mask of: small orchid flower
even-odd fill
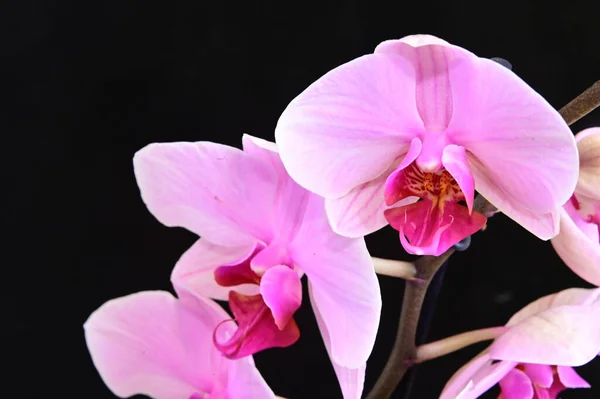
[[[600,128],[591,128],[578,133],[575,137],[579,153],[580,165],[580,172],[578,182],[573,195],[563,208],[560,217],[560,233],[551,241],[556,251],[563,260],[574,272],[587,281],[600,287],[600,240],[599,236],[600,222]]]
[[[116,396],[123,398],[141,394],[157,399],[244,399],[248,398],[271,399],[275,396],[255,367],[252,357],[235,360],[225,359],[214,346],[212,338],[215,327],[228,317],[227,313],[213,301],[188,294],[186,302],[179,301],[166,291],[145,291],[109,301],[104,304],[91,315],[84,325],[86,341],[93,361],[104,382]],[[228,335],[234,334],[233,323],[223,327],[220,333]]]
[[[495,339],[491,346],[460,369],[449,381],[441,394],[440,399],[475,399],[499,382],[502,393],[499,398],[510,399],[555,399],[558,393],[567,388],[586,388],[590,386],[571,367],[585,365],[600,353],[600,289],[582,289],[572,288],[538,299],[515,314],[507,323],[505,332]]]
[[[349,237],[364,236],[389,224],[399,231],[402,244],[409,253],[438,255],[485,225],[486,217],[473,211],[474,192],[478,191],[495,206],[541,239],[548,239],[557,235],[560,208],[572,194],[577,178],[577,153],[574,139],[567,125],[556,111],[537,93],[506,67],[429,35],[417,35],[380,43],[374,53],[357,58],[325,74],[291,102],[280,118],[276,130],[276,140],[285,166],[292,177],[302,186],[326,198],[326,210],[334,231]]]
[[[181,257],[172,274],[173,285],[183,299],[180,291],[189,291],[227,301],[239,327],[233,336],[226,340],[218,339],[219,325],[215,331],[215,344],[225,357],[239,358],[267,348],[289,346],[299,338],[299,330],[292,316],[302,302],[301,275],[306,273],[309,283],[309,294],[324,341],[346,398],[359,398],[362,391],[366,361],[373,347],[378,327],[381,308],[380,291],[373,265],[363,239],[345,238],[333,232],[325,215],[324,200],[297,185],[285,171],[274,144],[245,134],[242,150],[209,142],[152,144],[139,151],[134,158],[135,173],[144,201],[155,217],[165,225],[184,227],[202,237]]]

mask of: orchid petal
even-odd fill
[[[260,292],[267,306],[270,308],[276,324],[282,330],[302,303],[302,286],[300,278],[296,272],[287,266],[274,266],[267,270],[261,280],[260,285]]]
[[[265,162],[235,148],[208,142],[190,143],[189,142],[151,144],[136,153],[133,161],[137,181],[144,201],[153,215],[162,223],[170,227],[175,226],[184,227],[216,244],[231,246],[245,245],[257,238],[266,241],[270,238],[270,218],[272,213],[271,204],[275,196],[276,176],[272,169]]]
[[[541,239],[549,239],[557,235],[559,230],[560,210],[558,206],[554,211],[542,214],[533,212],[521,205],[520,200],[512,200],[503,194],[503,189],[495,179],[489,174],[487,169],[472,155],[467,152],[467,157],[475,183],[476,190],[482,195],[499,210],[535,235]]]
[[[468,382],[472,382],[472,378],[478,371],[491,363],[489,355],[485,350],[465,364],[458,370],[454,374],[447,382],[441,394],[439,399],[456,399],[460,393],[473,386],[474,385]]]
[[[226,399],[246,399],[250,398],[263,399],[275,399],[276,397],[268,386],[264,381],[257,368],[255,367],[251,356],[231,362],[229,373]]]
[[[469,167],[467,160],[466,152],[464,148],[456,145],[449,145],[444,148],[442,159],[442,163],[444,167],[456,181],[464,195],[469,214],[473,212],[474,190],[475,185],[473,176]]]
[[[439,399],[473,399],[477,398],[496,384],[508,373],[516,366],[516,362],[503,361],[493,364],[487,351],[484,351],[466,364],[453,375],[444,388]]]
[[[341,366],[335,362],[331,356],[332,351],[331,346],[331,342],[327,326],[319,310],[318,304],[314,301],[312,293],[312,286],[309,281],[309,296],[316,320],[333,367],[341,388],[344,399],[360,399],[363,391],[366,366],[366,362],[360,366],[355,368],[349,368]]]
[[[109,301],[93,313],[84,325],[87,344],[96,367],[105,382],[114,394],[121,397],[143,394],[159,399],[175,399],[188,398],[195,394],[211,393],[218,397],[220,392],[242,382],[228,380],[228,370],[233,363],[221,357],[212,345],[212,332],[218,322],[228,317],[224,310],[211,301],[198,299],[195,306],[185,306],[168,293],[160,291],[146,291]],[[274,398],[272,394],[258,373],[254,372],[245,381],[257,388],[262,386],[263,398]],[[253,362],[251,358],[238,361],[253,369]]]
[[[465,62],[478,59],[475,55],[457,46],[452,45],[438,38],[427,35],[419,35],[406,37],[399,40],[383,42],[375,50],[375,54],[385,54],[409,60],[415,71],[416,85],[416,101],[419,114],[423,120],[425,129],[431,132],[439,132],[445,130],[451,118],[456,105],[453,101],[452,91],[454,82],[451,81],[451,71],[457,62]]]
[[[548,365],[527,363],[523,365],[526,373],[534,384],[545,388],[549,388],[552,384],[554,379],[553,373],[552,366]]]
[[[513,325],[503,334],[495,340],[490,349],[490,354],[494,359],[514,361],[522,363],[530,363],[571,366],[577,366],[585,364],[595,357],[600,350],[600,307],[566,305],[549,309],[531,316]]]
[[[553,212],[568,200],[574,191],[578,173],[578,157],[575,141],[566,123],[555,109],[542,97],[511,71],[495,62],[487,59],[477,59],[476,62],[462,62],[449,70],[454,105],[454,112],[447,132],[453,142],[466,148],[479,162],[477,173],[473,171],[476,189],[496,207],[542,239],[550,238],[559,232],[542,230],[526,218],[519,218],[519,208],[542,215]],[[511,215],[507,211],[518,211]],[[482,174],[488,178],[483,180]]]
[[[270,164],[275,171],[277,177],[276,188],[276,193],[273,202],[270,206],[273,222],[273,229],[279,241],[285,242],[295,235],[303,217],[311,193],[300,186],[290,177],[283,164],[278,153],[276,144],[262,139],[245,134],[242,139],[244,151]]]
[[[415,71],[406,59],[375,54],[360,57],[334,69],[316,81],[290,103],[279,119],[275,132],[276,141],[284,164],[294,180],[307,189],[325,198],[339,198],[358,186],[376,178],[386,171],[399,155],[407,151],[409,142],[424,128],[415,103]]]
[[[386,226],[387,222],[383,213],[386,208],[384,200],[384,186],[387,175],[384,173],[379,177],[357,187],[342,197],[335,199],[325,199],[325,206],[328,219],[334,232],[343,236],[350,237],[361,237],[376,231]]]
[[[220,300],[227,300],[231,288],[219,285],[215,280],[215,272],[217,268],[226,265],[235,265],[247,259],[253,252],[256,245],[249,245],[238,247],[225,247],[212,244],[205,239],[201,238],[194,243],[181,257],[177,263],[171,275],[171,281],[181,300],[186,300],[186,291]],[[258,285],[252,284],[236,285],[235,290],[245,295],[258,295]]]
[[[379,286],[372,261],[362,238],[351,239],[334,234],[324,216],[323,199],[313,196],[300,231],[290,246],[290,250],[295,263],[307,276],[312,285],[312,299],[318,306],[331,341],[331,356],[334,362],[341,366],[354,369],[362,366],[371,353],[377,332],[381,309],[381,298]]]
[[[503,399],[532,399],[534,395],[534,392],[531,380],[523,371],[517,369],[513,369],[499,382],[502,392]]]
[[[273,155],[278,153],[277,145],[273,142],[257,137],[247,134],[243,134],[242,139],[242,143],[243,151],[248,153],[256,157],[259,157],[265,160],[269,161],[273,160]],[[276,156],[276,160],[280,157]]]
[[[368,255],[363,239],[357,239],[352,243],[332,239],[322,251],[317,248],[294,257],[306,273],[312,287],[312,299],[318,308],[330,338],[330,354],[334,362],[343,367],[354,369],[361,367],[369,357],[373,347],[378,329],[381,309],[381,296],[378,282],[372,262]]]
[[[399,170],[412,163],[418,154],[421,140],[414,138],[408,152],[397,167],[393,164],[391,168],[375,179],[361,185],[357,187],[347,194],[337,199],[325,199],[325,206],[328,219],[334,232],[346,237],[362,237],[385,227],[388,223],[384,215],[384,211],[389,208],[407,205],[417,201],[418,197],[411,196],[391,202],[389,207],[384,202],[386,186],[392,175],[397,172],[390,174],[394,169]]]
[[[600,200],[600,128],[592,128],[579,132],[575,137],[579,154],[580,166],[579,177],[577,185],[576,192],[596,200]]]
[[[564,366],[558,366],[557,370],[560,381],[565,387],[570,388],[591,388],[590,384],[581,377],[572,367]]]
[[[551,295],[544,296],[529,304],[511,317],[506,326],[512,326],[532,316],[550,309],[561,306],[575,306],[579,305],[592,306],[600,306],[600,288],[594,289],[574,288],[570,288]]]
[[[387,40],[381,43],[376,47],[375,52],[377,53],[381,53],[398,54],[398,48],[402,45],[407,44],[413,47],[425,46],[434,44],[443,45],[449,45],[449,43],[443,40],[432,35],[424,34],[418,34],[406,36],[400,39]]]
[[[560,220],[560,233],[551,240],[552,245],[565,264],[579,276],[585,280],[597,286],[600,285],[600,242],[597,238],[594,242],[578,226],[576,221],[584,222],[574,209],[570,201],[561,209]],[[590,224],[593,231],[598,237],[598,226]]]

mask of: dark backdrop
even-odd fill
[[[239,147],[242,132],[272,140],[277,117],[292,98],[329,69],[372,50],[380,41],[416,33],[431,33],[486,57],[508,58],[517,74],[559,108],[600,77],[597,20],[597,1],[564,1],[559,4],[518,1],[487,2],[341,1],[241,1],[237,3],[199,0],[163,1],[76,1],[8,0],[0,4],[0,34],[2,171],[3,270],[2,311],[2,398],[108,398],[112,397],[95,371],[85,347],[82,325],[89,314],[106,300],[141,290],[168,289],[171,267],[196,238],[186,230],[164,228],[148,212],[139,197],[132,169],[133,152],[152,142],[211,140]],[[475,235],[470,251],[452,257],[429,338],[435,339],[472,329],[503,324],[511,314],[535,298],[567,287],[587,285],[562,264],[549,243],[540,241],[501,214],[490,220],[487,232]],[[296,315],[303,336],[292,348],[268,350],[255,356],[259,368],[276,393],[293,399],[341,397],[307,300]],[[403,282],[382,276],[384,307],[378,340],[369,364],[365,390],[372,386],[389,353],[400,308]],[[454,371],[483,347],[476,346],[421,366],[412,398],[434,398]],[[385,229],[367,238],[372,255],[407,260],[394,231]],[[596,389],[568,394],[564,398],[597,398],[600,392],[600,359],[580,370]],[[575,125],[574,131],[600,123],[600,110]]]

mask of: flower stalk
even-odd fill
[[[499,327],[494,327],[470,331],[449,337],[423,345],[419,346],[416,353],[415,363],[422,363],[454,352],[476,343],[494,339],[506,331],[506,327],[503,326]]]
[[[440,256],[423,256],[414,263],[417,271],[415,280],[407,280],[396,339],[390,357],[374,387],[367,397],[368,399],[389,398],[407,371],[414,363],[416,356],[416,334],[422,307],[428,287],[436,273],[455,251],[452,247]]]
[[[569,126],[571,125],[592,111],[600,105],[600,80],[597,81],[590,87],[559,110],[559,112]]]

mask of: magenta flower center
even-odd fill
[[[415,162],[406,168],[405,176],[404,196],[400,199],[413,195],[424,199],[428,199],[441,206],[447,201],[457,202],[465,199],[464,195],[456,181],[447,170],[443,169],[436,172],[423,172],[417,166]]]
[[[293,318],[278,326],[271,310],[267,305],[262,295],[244,295],[232,289],[229,293],[229,306],[235,318],[223,321],[214,329],[213,340],[216,347],[226,358],[235,359],[251,355],[261,350],[271,347],[285,347],[294,343],[299,338],[299,330]],[[254,254],[238,264],[230,266],[219,266],[214,273],[216,282],[220,285],[226,287],[232,287],[247,284],[260,286],[262,276],[256,273],[251,267],[251,260],[262,251],[258,249]],[[237,322],[238,328],[232,336],[225,336],[221,331],[224,324],[233,321]]]

